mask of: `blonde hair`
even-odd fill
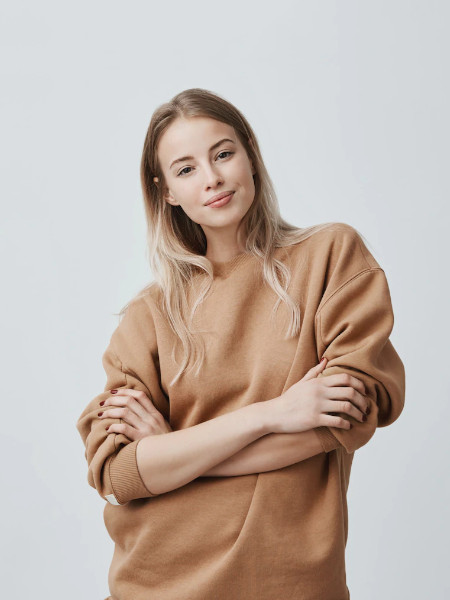
[[[256,256],[261,263],[263,277],[279,298],[273,306],[273,316],[282,300],[287,305],[290,315],[290,322],[285,338],[295,336],[300,330],[300,308],[287,293],[291,277],[289,269],[273,256],[276,247],[286,247],[300,242],[318,231],[337,224],[332,222],[301,228],[291,225],[281,217],[274,187],[264,164],[256,136],[247,120],[240,111],[225,99],[210,91],[198,88],[191,88],[178,93],[170,101],[159,106],[153,113],[144,142],[140,168],[140,173],[147,224],[147,244],[148,258],[155,280],[138,293],[134,300],[144,296],[156,289],[160,301],[157,307],[166,318],[172,330],[182,346],[182,359],[180,368],[170,385],[174,384],[188,367],[191,356],[196,357],[189,369],[196,367],[195,377],[199,374],[205,355],[204,340],[197,340],[192,329],[192,323],[195,311],[210,289],[213,279],[212,263],[205,257],[207,241],[202,228],[188,217],[181,207],[171,205],[164,200],[163,193],[165,182],[163,173],[158,162],[157,150],[159,141],[163,133],[176,118],[208,117],[232,126],[255,168],[255,199],[239,225],[243,228],[246,251]],[[189,308],[188,291],[198,271],[206,275],[193,306]],[[120,310],[119,316],[123,315],[133,299]],[[176,364],[175,351],[173,347],[172,358]]]

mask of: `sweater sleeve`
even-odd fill
[[[99,418],[98,414],[102,409],[99,403],[111,396],[110,390],[122,388],[141,390],[148,396],[158,410],[168,419],[168,400],[161,388],[155,331],[149,306],[142,300],[132,302],[112,335],[109,343],[102,357],[102,362],[106,375],[106,382],[104,390],[90,401],[78,419],[76,425],[85,446],[85,456],[88,466],[87,481],[103,498],[112,504],[125,504],[134,499],[156,496],[147,489],[140,475],[136,459],[136,449],[140,440],[132,441],[122,433],[108,433],[106,429],[110,424],[123,422],[120,418]]]
[[[315,323],[319,356],[325,355],[328,359],[327,366],[320,376],[326,376],[342,373],[348,373],[364,382],[371,409],[366,422],[361,422],[344,413],[336,413],[352,423],[352,428],[348,430],[334,427],[320,427],[315,429],[320,439],[325,453],[342,446],[347,453],[351,453],[367,443],[374,434],[377,427],[382,427],[392,424],[399,416],[403,410],[405,398],[405,374],[404,365],[389,339],[394,323],[394,318],[389,287],[383,268],[371,267],[353,276],[332,294],[318,311]]]

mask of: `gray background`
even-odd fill
[[[349,490],[348,586],[354,600],[448,598],[449,483],[448,478],[448,278],[449,4],[443,1],[382,1],[174,2],[65,2],[47,2],[2,2],[0,23],[2,92],[1,97],[2,306],[1,315],[2,365],[2,591],[10,600],[27,598],[100,600],[108,595],[107,574],[113,551],[102,517],[104,502],[88,484],[84,448],[74,423],[87,403],[104,388],[105,378],[100,359],[118,319],[113,314],[151,279],[145,252],[145,221],[139,181],[139,164],[144,137],[153,109],[183,89],[200,86],[223,95],[241,109],[254,128],[278,195],[282,214],[289,221],[300,226],[335,220],[349,223],[363,233],[389,280],[396,321],[391,339],[406,366],[407,381],[406,406],[397,423],[382,429],[355,455]]]

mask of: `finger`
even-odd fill
[[[363,381],[347,373],[339,373],[337,374],[329,375],[321,379],[324,384],[330,386],[341,386],[352,387],[364,395],[366,391],[365,385]]]
[[[137,429],[142,422],[142,420],[134,413],[126,408],[112,408],[105,410],[101,415],[99,412],[99,419],[103,420],[111,418],[112,419],[121,419],[130,425]]]
[[[331,415],[325,413],[319,416],[319,425],[328,427],[332,427],[344,429],[348,430],[352,428],[352,423],[344,417]]]
[[[360,422],[364,422],[367,418],[353,403],[348,400],[326,400],[324,406],[324,412],[331,414],[336,414],[339,416],[347,415],[352,417]]]
[[[330,387],[327,395],[329,400],[333,402],[342,401],[348,401],[354,405],[358,409],[358,413],[367,414],[367,411],[370,405],[370,403],[367,397],[363,395],[352,387]]]
[[[129,408],[133,412],[139,417],[143,420],[148,419],[148,412],[134,397],[126,395],[115,395],[110,397],[105,400],[102,406],[103,408],[107,408],[109,406],[121,406]]]
[[[146,410],[147,412],[151,413],[158,412],[153,403],[151,399],[143,391],[130,388],[118,388],[116,393],[113,397],[117,397],[121,395],[133,398],[139,402]]]
[[[328,360],[326,357],[322,357],[321,361],[310,369],[309,370],[302,379],[303,380],[307,380],[312,379],[318,376],[319,373],[323,371],[327,364]]]
[[[129,425],[125,423],[115,423],[110,425],[107,429],[107,433],[113,433],[122,434],[129,438],[132,442],[139,438],[138,432],[134,428]]]

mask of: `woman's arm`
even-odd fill
[[[313,429],[298,433],[270,433],[254,441],[224,461],[211,468],[200,476],[236,476],[270,471],[283,468],[311,457],[324,451],[317,433]]]
[[[144,484],[152,495],[158,495],[178,488],[201,476],[205,471],[222,462],[255,440],[271,432],[271,401],[261,401],[221,415],[212,419],[187,428],[158,435],[149,435],[139,440],[136,445],[136,459],[139,472]]]

